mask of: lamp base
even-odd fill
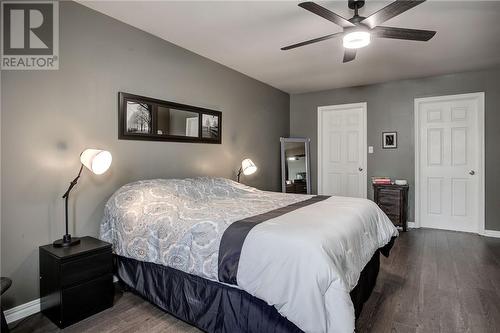
[[[62,239],[57,240],[53,242],[53,246],[56,247],[68,247],[80,244],[80,239],[75,237],[76,238],[72,238],[71,235],[67,234],[65,235],[64,235]]]

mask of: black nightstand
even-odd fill
[[[80,244],[65,248],[56,248],[51,244],[39,247],[40,273],[40,292],[42,313],[54,322],[60,328],[66,327],[107,308],[112,307],[114,295],[113,277],[112,272],[113,268],[111,244],[91,237],[83,237]]]

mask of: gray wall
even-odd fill
[[[60,2],[60,71],[2,71],[1,174],[2,223],[1,228],[1,274],[12,277],[14,283],[4,299],[7,308],[38,298],[38,247],[61,237],[63,233],[63,202],[61,196],[78,170],[80,153],[86,146],[108,149],[113,155],[113,163],[106,175],[95,176],[86,171],[72,194],[70,230],[77,235],[97,235],[105,201],[120,185],[139,179],[209,175],[233,178],[243,157],[250,157],[260,169],[256,174],[243,178],[244,182],[262,189],[280,190],[279,137],[289,134],[289,95],[211,61],[75,3]],[[117,139],[117,110],[118,90],[223,111],[223,145],[128,141]]]
[[[317,190],[317,106],[362,102],[367,102],[368,144],[374,146],[374,154],[368,154],[368,179],[369,197],[372,198],[373,194],[370,182],[372,176],[386,176],[408,179],[410,186],[410,221],[414,221],[414,98],[485,91],[485,123],[486,219],[486,229],[500,230],[500,180],[498,176],[500,161],[500,150],[498,146],[500,141],[500,90],[498,82],[500,75],[500,68],[481,71],[453,74],[420,79],[397,81],[372,85],[293,95],[290,100],[290,136],[303,136],[311,138],[311,159],[313,191]],[[382,150],[381,145],[382,141],[381,136],[383,131],[393,131],[398,131],[398,150]]]

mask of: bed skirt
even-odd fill
[[[115,255],[118,278],[127,286],[147,300],[172,315],[206,332],[228,332],[281,333],[302,332],[299,328],[278,313],[274,307],[240,289],[209,280],[168,267],[153,263],[139,261]],[[361,312],[363,305],[369,297],[375,285],[380,263],[380,250],[377,250],[362,272],[357,285],[350,294],[355,308],[356,319]]]

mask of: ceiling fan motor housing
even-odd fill
[[[348,21],[356,25],[362,25],[364,24],[360,22],[363,21],[366,17],[361,16],[357,15],[353,16],[352,18],[348,19]]]
[[[348,0],[348,7],[351,9],[356,10],[354,9],[359,9],[363,7],[365,3],[365,0]]]

